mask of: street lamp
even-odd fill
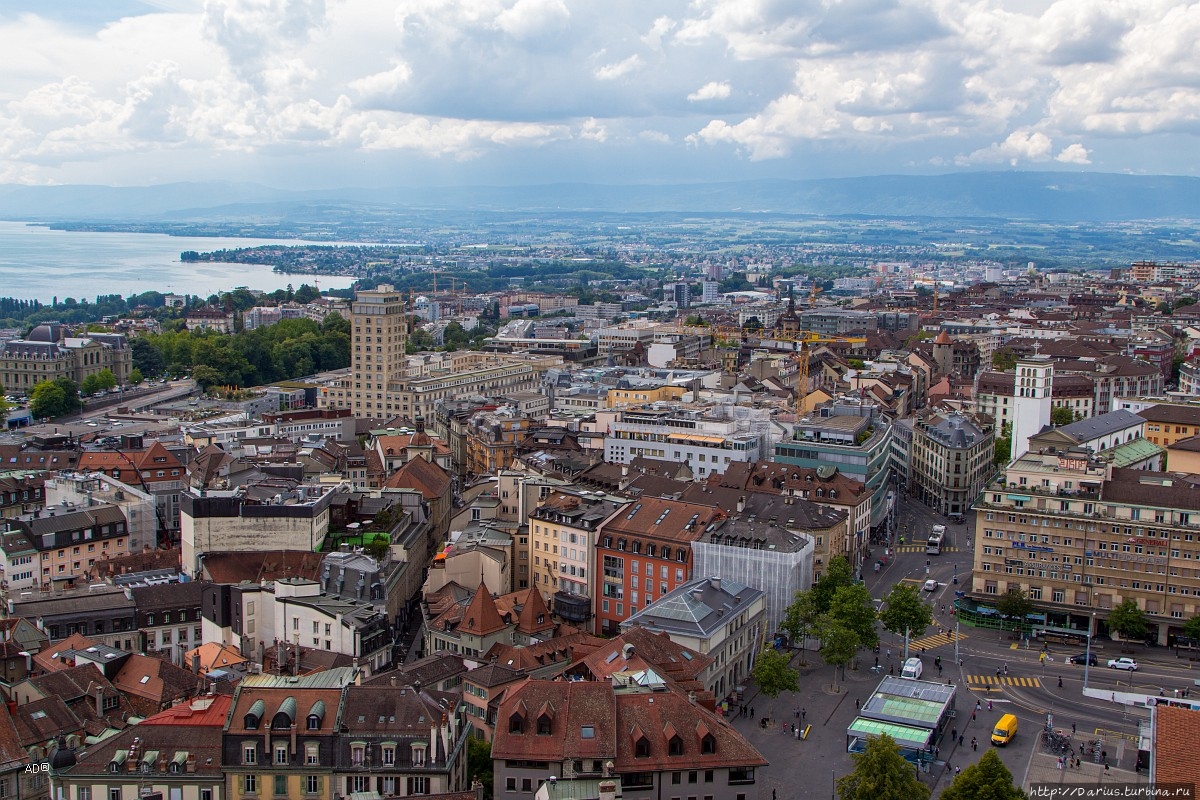
[[[1085,656],[1085,667],[1083,683],[1083,688],[1086,690],[1088,686],[1088,679],[1090,663],[1091,647],[1096,615],[1093,610],[1090,618],[1087,639],[1087,646]]]

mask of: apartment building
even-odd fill
[[[616,635],[622,623],[692,578],[692,554],[690,545],[725,514],[714,506],[643,496],[621,510],[605,525],[596,547],[596,561],[602,572],[599,591],[595,593],[595,632],[602,635]]]
[[[1186,621],[1200,612],[1200,489],[1177,475],[1116,468],[1077,453],[1028,454],[1011,465],[1002,477],[986,486],[976,505],[976,534],[972,594],[982,601],[1015,587],[1027,593],[1052,626],[1088,631],[1094,614],[1097,632],[1107,632],[1107,611],[1132,598],[1151,621],[1151,640],[1168,645]]]
[[[605,441],[605,462],[627,464],[639,456],[688,464],[697,478],[706,478],[711,474],[720,474],[732,461],[756,461],[762,457],[764,444],[761,436],[740,428],[736,421],[712,419],[699,410],[683,408],[644,408],[626,410],[610,425]]]
[[[333,494],[339,487],[298,485],[294,482],[271,478],[255,484],[222,491],[190,490],[183,494],[181,521],[182,568],[185,573],[194,576],[198,575],[203,554],[213,552],[274,550],[299,550],[319,552],[329,528],[330,506]]]
[[[517,446],[528,436],[533,420],[508,406],[493,411],[482,411],[475,414],[467,424],[465,437],[466,467],[468,475],[480,475],[508,468],[516,454]]]
[[[1164,402],[1152,405],[1137,412],[1146,422],[1144,436],[1154,443],[1168,447],[1179,441],[1200,434],[1200,406]]]
[[[123,437],[121,449],[86,451],[80,454],[78,470],[103,473],[128,486],[136,487],[154,496],[158,530],[173,538],[180,528],[180,495],[186,479],[186,469],[177,456],[157,440],[145,447],[141,437]]]
[[[685,581],[652,606],[648,606],[622,623],[621,630],[641,626],[654,633],[665,632],[673,642],[710,657],[712,661],[702,679],[706,689],[717,698],[724,698],[747,680],[752,670],[756,652],[765,634],[774,633],[766,630],[766,595],[759,589],[715,576]]]
[[[768,764],[761,754],[718,714],[690,700],[688,696],[661,683],[651,686],[616,678],[610,681],[559,681],[531,680],[509,692],[499,706],[497,728],[492,748],[495,793],[498,797],[531,800],[549,774],[568,779],[602,777],[610,770],[620,777],[624,800],[658,800],[692,793],[719,800],[750,800],[759,795],[755,770]]]
[[[941,514],[953,517],[963,517],[993,470],[994,442],[993,430],[970,417],[959,413],[919,415],[914,421],[909,468],[909,493]]]
[[[531,513],[528,519],[533,581],[532,588],[539,590],[555,614],[571,624],[588,625],[593,617],[593,592],[599,585],[595,578],[597,566],[597,543],[605,525],[626,507],[628,501],[599,492],[556,490],[547,496],[544,502]]]
[[[130,538],[125,517],[120,507],[104,503],[87,506],[62,505],[49,507],[11,521],[37,551],[34,569],[37,573],[42,587],[72,587],[91,572],[100,559],[130,554]]]
[[[984,370],[977,375],[975,389],[975,410],[979,413],[986,414],[993,418],[997,431],[1013,421],[1015,372],[1003,372]],[[1090,376],[1074,373],[1066,373],[1054,371],[1051,381],[1051,408],[1069,408],[1078,420],[1095,415],[1095,384]]]

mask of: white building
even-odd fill
[[[1048,356],[1017,360],[1013,402],[1011,453],[1010,458],[1014,460],[1029,451],[1029,439],[1051,424],[1053,365]]]
[[[86,473],[64,473],[45,481],[45,506],[66,505],[82,507],[100,503],[115,505],[120,508],[125,517],[130,538],[130,553],[140,552],[144,546],[155,547],[157,526],[155,511],[156,499],[153,495],[98,472]]]
[[[713,474],[719,474],[733,461],[756,461],[763,457],[765,446],[761,435],[743,430],[736,420],[719,420],[703,417],[700,412],[684,409],[642,409],[625,411],[620,419],[612,424],[605,439],[605,462],[627,464],[639,456],[688,464],[697,479],[702,480]]]
[[[712,304],[720,302],[722,298],[719,291],[719,282],[711,280],[706,280],[702,282],[702,302],[705,304]]]

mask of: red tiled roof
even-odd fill
[[[426,500],[435,500],[446,496],[450,488],[451,480],[447,472],[439,466],[428,461],[420,456],[409,460],[387,479],[384,484],[384,488],[411,488],[420,491]]]
[[[1168,783],[1184,783],[1200,786],[1200,763],[1196,760],[1194,751],[1196,732],[1200,725],[1200,712],[1171,706],[1159,705],[1155,710],[1154,746],[1153,753],[1156,783],[1160,785]]]
[[[605,528],[605,533],[648,536],[675,541],[693,541],[700,537],[708,525],[725,516],[721,510],[712,506],[667,499],[642,496],[633,506],[625,508],[610,521]]]
[[[476,635],[483,636],[499,631],[507,626],[501,617],[494,601],[485,585],[481,583],[463,614],[461,623],[457,626],[459,630]]]
[[[233,700],[231,695],[215,695],[196,698],[190,702],[181,703],[144,720],[142,725],[171,725],[191,727],[223,727]]]

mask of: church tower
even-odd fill
[[[1035,356],[1030,358],[1020,359],[1016,362],[1014,385],[1012,417],[1012,437],[1011,460],[1015,460],[1029,451],[1029,439],[1051,424],[1053,365],[1048,356]]]

